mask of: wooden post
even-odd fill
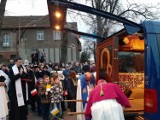
[[[64,102],[86,102],[88,101],[82,100],[64,100]]]

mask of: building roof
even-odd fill
[[[2,26],[2,30],[18,29],[21,28],[33,29],[40,28],[51,28],[50,22],[49,15],[44,15],[46,16],[4,16],[4,18]],[[67,24],[65,24],[65,27],[71,29],[77,30],[77,22],[67,22]],[[74,37],[78,40],[76,41],[80,43],[79,38],[79,36],[78,35],[74,35]]]
[[[2,29],[18,29],[19,27],[24,28],[50,28],[51,26],[50,27],[50,22],[49,15],[44,15],[46,16],[5,16],[3,22]],[[77,23],[75,22],[71,22],[66,24],[70,24],[76,28],[77,28]]]
[[[50,27],[50,25],[49,16],[47,15],[45,16],[5,16],[3,22],[2,29],[7,29],[16,28],[14,29],[21,27],[21,28],[24,27],[28,27],[26,28],[33,27],[31,28],[35,27],[33,28],[42,27]]]

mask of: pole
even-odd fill
[[[96,63],[96,41],[94,41],[94,63]]]
[[[18,43],[18,51],[19,51],[18,55],[20,56],[20,16],[19,18],[19,30]]]

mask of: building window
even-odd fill
[[[44,31],[37,31],[37,40],[44,40]]]
[[[53,40],[61,40],[61,32],[59,31],[53,31]]]
[[[3,39],[2,46],[5,47],[9,47],[11,42],[11,38],[10,34],[7,34],[7,33],[3,35]]]

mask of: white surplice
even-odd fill
[[[82,94],[81,90],[82,92],[81,87],[81,81],[79,78],[77,86],[77,93],[76,100],[82,100]],[[76,110],[77,114],[78,112],[82,113],[86,111],[85,110],[87,105],[87,103],[83,109],[83,102],[76,102]],[[77,116],[77,120],[85,120],[85,115],[83,114],[78,114]],[[87,84],[87,90],[89,96],[89,92],[93,89],[93,85],[89,84],[89,87]],[[91,89],[90,87],[91,85]],[[88,98],[87,99],[88,101]]]
[[[92,107],[91,108],[92,120],[125,120],[124,117],[123,111],[123,107],[115,100],[117,99],[106,99],[108,100],[104,100],[99,102],[93,103]]]
[[[78,100],[82,100],[81,86],[81,82],[82,81],[78,80],[77,90],[77,94],[76,99]],[[76,112],[84,112],[83,105],[83,103],[81,102],[76,102]],[[78,114],[77,116],[77,120],[85,120],[85,116],[82,114]]]
[[[3,118],[7,116],[8,114],[8,105],[7,107],[8,100],[7,93],[5,89],[5,87],[1,86],[0,87],[0,118]]]
[[[8,114],[8,106],[7,105],[8,101],[8,97],[6,89],[4,86],[0,86],[0,119],[5,118]],[[10,81],[7,75],[1,70],[0,71],[0,75],[4,76],[6,80],[4,81],[6,85],[7,87],[9,82]]]

